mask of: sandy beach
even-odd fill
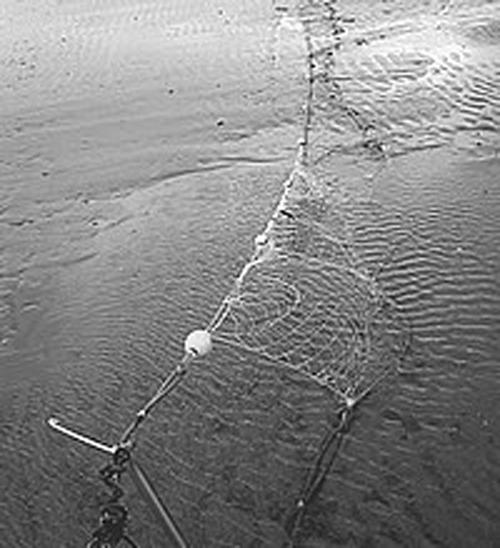
[[[254,239],[267,225],[297,159],[298,142],[304,135],[309,68],[314,80],[308,155],[315,181],[330,192],[328,205],[337,212],[320,226],[334,238],[343,238],[335,219],[341,219],[359,273],[373,278],[402,311],[411,345],[394,381],[384,383],[356,410],[353,426],[293,546],[299,547],[362,546],[497,546],[500,541],[500,409],[498,404],[500,301],[500,3],[483,1],[310,2],[158,0],[3,1],[0,10],[0,402],[1,450],[0,545],[33,548],[83,546],[98,522],[100,488],[96,473],[105,458],[49,431],[45,420],[51,415],[112,444],[157,384],[179,362],[187,333],[208,324],[254,251]],[[193,547],[287,546],[286,520],[314,459],[315,449],[335,414],[323,387],[268,362],[264,353],[249,356],[233,348],[215,347],[213,357],[194,366],[186,382],[162,405],[141,433],[137,453]],[[158,524],[130,486],[130,534],[142,548],[165,546]]]

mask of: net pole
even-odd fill
[[[129,461],[129,469],[130,475],[134,483],[160,522],[169,542],[169,546],[173,548],[188,548],[188,545],[172,515],[162,501],[142,468],[131,458]]]

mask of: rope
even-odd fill
[[[345,405],[338,411],[340,423],[326,433],[322,441],[315,461],[308,475],[303,489],[294,509],[286,521],[285,530],[290,540],[289,547],[293,548],[296,535],[300,528],[308,507],[311,502],[319,492],[341,448],[344,437],[348,431],[352,412],[352,407]]]
[[[186,367],[192,360],[194,356],[190,354],[186,354],[182,361],[160,386],[152,397],[136,414],[134,419],[121,436],[119,445],[122,447],[127,447],[131,444],[131,440],[137,429],[156,405],[180,383],[187,371]]]
[[[315,70],[315,55],[310,20],[304,22],[307,60],[307,92],[304,110],[303,132],[294,170],[284,184],[282,195],[263,233],[256,236],[254,253],[235,280],[233,290],[225,297],[205,330],[209,337],[246,351],[254,352],[271,361],[285,364],[333,391],[343,402],[337,413],[338,420],[325,434],[301,492],[284,526],[292,548],[311,503],[319,493],[338,454],[348,431],[354,408],[390,370],[382,356],[377,360],[370,360],[366,357],[377,350],[372,347],[382,339],[386,318],[379,318],[379,291],[373,278],[358,267],[358,259],[341,235],[333,236],[326,231],[322,218],[328,219],[328,208],[336,202],[327,198],[321,182],[314,174],[313,168],[321,159],[312,162],[310,147],[314,112],[315,78],[321,74]],[[126,465],[165,527],[180,547],[186,545],[171,515],[161,502],[143,471],[129,459],[136,432],[155,406],[177,387],[187,373],[187,366],[199,353],[187,346],[184,358],[159,386],[154,394],[137,413],[122,435],[113,456],[113,462],[100,470],[100,477],[111,491],[108,502],[102,507],[99,524],[86,548],[113,548],[123,541],[133,548],[137,546],[126,534],[128,511],[120,501],[124,494],[119,482]],[[363,123],[359,113],[337,100],[341,107],[359,130],[366,134],[372,126]],[[303,304],[308,295],[312,295],[314,306]]]

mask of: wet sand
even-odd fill
[[[8,0],[0,9],[0,316],[2,541],[7,546],[82,546],[98,516],[96,471],[103,459],[49,432],[43,421],[52,414],[111,443],[158,382],[177,362],[186,333],[208,322],[252,252],[253,240],[268,220],[295,160],[297,140],[302,136],[306,65],[305,31],[308,27],[317,55],[311,153],[319,176],[337,181],[346,195],[357,197],[345,207],[358,253],[369,268],[379,268],[382,286],[405,310],[414,340],[409,360],[396,382],[381,387],[360,411],[343,451],[305,525],[304,546],[494,546],[499,542],[500,456],[498,392],[500,381],[498,334],[500,311],[499,70],[499,2],[337,2],[303,7],[282,3],[161,1],[45,2],[38,7]],[[279,546],[285,541],[283,524],[333,412],[323,391],[257,359],[251,361],[225,349],[192,371],[189,380],[160,410],[142,435],[138,453],[194,546]],[[141,546],[162,546],[160,532],[142,504],[133,495],[131,533]]]

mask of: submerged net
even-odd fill
[[[370,213],[373,206],[369,194],[355,184],[369,171],[371,178],[383,170],[385,159],[383,149],[369,125],[349,109],[339,90],[330,94],[331,80],[319,77],[331,68],[331,58],[325,51],[321,27],[315,28],[305,13],[303,18],[307,51],[308,82],[304,129],[295,165],[283,186],[281,197],[262,233],[255,237],[253,252],[207,327],[216,351],[200,371],[200,391],[186,389],[190,402],[175,401],[155,441],[169,453],[169,503],[177,504],[176,511],[190,527],[189,536],[195,546],[292,546],[299,542],[306,512],[323,485],[340,450],[353,408],[391,373],[395,372],[407,348],[407,327],[397,304],[386,294],[377,277],[391,251],[392,236],[371,231]],[[328,410],[325,414],[307,388],[295,387],[283,397],[280,389],[268,387],[288,380],[265,375],[268,370],[291,372],[319,391]],[[322,106],[326,93],[332,105],[326,113]],[[242,388],[239,392],[227,387],[236,380]],[[178,459],[168,447],[173,444],[183,457]]]
[[[389,372],[393,371],[401,355],[401,325],[397,307],[384,295],[373,276],[365,269],[356,255],[342,213],[342,198],[331,188],[325,187],[308,167],[298,164],[285,184],[284,193],[264,232],[256,237],[254,254],[237,279],[233,288],[209,327],[215,341],[227,344],[300,372],[330,390],[343,403],[351,405],[362,397]]]
[[[240,360],[254,361],[262,368],[267,363],[290,370],[327,389],[325,396],[336,415],[318,429],[321,437],[308,445],[315,448],[306,460],[282,460],[281,465],[305,467],[292,486],[288,477],[256,478],[254,469],[261,455],[239,442],[235,443],[231,459],[238,472],[215,497],[211,494],[213,516],[226,523],[229,530],[210,527],[210,546],[233,546],[236,541],[242,546],[301,546],[308,533],[303,531],[303,523],[313,501],[319,493],[342,446],[353,408],[388,375],[395,372],[406,351],[407,333],[404,319],[396,303],[388,297],[378,283],[375,275],[358,255],[347,220],[353,203],[320,175],[316,176],[314,167],[304,164],[304,151],[299,154],[297,165],[284,185],[284,192],[265,230],[256,237],[253,255],[243,269],[208,327],[215,345],[235,349]],[[289,450],[278,442],[267,457],[280,465],[281,453]],[[262,444],[262,439],[250,433],[248,443]],[[224,469],[219,473],[223,483],[227,482]],[[271,521],[277,526],[269,532],[266,528]],[[258,505],[259,500],[269,502]]]
[[[325,388],[329,407],[335,411],[328,424],[318,429],[307,459],[289,458],[289,444],[270,441],[275,434],[272,428],[249,427],[249,434],[231,438],[230,465],[221,465],[221,457],[227,458],[224,448],[217,451],[213,462],[204,454],[205,487],[201,499],[211,501],[203,513],[205,533],[198,532],[197,540],[215,546],[296,546],[309,505],[320,490],[341,447],[351,411],[381,381],[396,370],[406,352],[408,330],[398,306],[384,291],[378,280],[378,275],[391,251],[392,236],[381,235],[379,244],[365,248],[366,232],[370,232],[370,212],[373,205],[367,192],[351,186],[369,170],[371,179],[382,171],[386,158],[373,126],[349,108],[338,88],[331,92],[332,81],[322,76],[332,69],[332,57],[324,46],[324,24],[314,27],[315,21],[304,12],[303,19],[307,49],[308,84],[303,135],[294,168],[284,184],[281,198],[262,233],[255,237],[253,253],[207,328],[216,347],[234,349],[238,360],[252,362],[257,369],[271,363]],[[300,474],[277,472],[280,466],[299,467]],[[263,458],[267,459],[264,474],[257,470]],[[270,449],[264,458],[260,449],[266,442]],[[340,166],[347,181],[341,180],[335,170]],[[324,110],[325,95],[329,97],[330,109]],[[221,361],[231,361],[228,351]],[[251,421],[258,421],[260,409]],[[324,13],[318,17],[324,23]],[[198,506],[193,513],[200,515]]]
[[[308,85],[303,135],[295,165],[284,185],[280,200],[262,233],[256,237],[253,252],[207,327],[216,349],[223,348],[219,375],[216,353],[201,373],[209,381],[199,393],[187,392],[191,402],[175,401],[156,433],[151,431],[151,443],[168,455],[168,470],[156,473],[160,491],[171,492],[167,499],[183,523],[190,526],[188,537],[194,546],[269,546],[294,545],[309,503],[322,487],[348,428],[347,414],[386,377],[395,371],[406,351],[407,327],[396,303],[386,294],[377,277],[390,248],[390,238],[382,241],[368,254],[363,244],[370,229],[369,213],[372,205],[360,189],[352,186],[369,164],[372,175],[380,172],[385,160],[382,146],[373,136],[373,128],[349,108],[338,88],[331,92],[332,80],[320,77],[333,68],[321,34],[319,45],[313,43],[314,33],[323,33],[323,27],[315,29],[305,16],[304,23],[308,57]],[[258,401],[250,410],[258,381],[252,383],[237,397],[224,388],[232,360],[253,371],[271,364],[300,376],[316,388],[320,384],[328,408],[333,410],[311,436],[302,423],[301,412],[292,420],[284,414],[265,425],[272,406]],[[167,379],[150,403],[159,401],[174,385]],[[308,440],[299,448],[293,448],[300,430]],[[261,398],[278,401],[279,397],[262,388]],[[296,427],[283,434],[287,421],[296,420]],[[323,109],[324,96],[329,96],[330,109]],[[286,400],[282,406],[292,408],[294,403]],[[125,438],[139,425],[137,420]],[[341,165],[343,178],[335,170]],[[349,160],[354,150],[355,162]],[[144,537],[154,533],[142,531]]]
[[[295,166],[285,183],[281,197],[264,231],[255,238],[254,252],[208,327],[215,341],[221,342],[300,372],[330,390],[342,404],[354,405],[398,364],[405,346],[404,321],[395,302],[385,294],[377,279],[394,243],[394,235],[378,234],[380,241],[366,254],[363,236],[358,243],[355,233],[371,231],[369,218],[374,204],[358,179],[367,175],[371,180],[382,172],[386,161],[383,144],[377,133],[375,124],[350,106],[335,78],[335,57],[344,28],[334,2],[317,2],[310,0],[299,11],[306,46],[308,87],[304,107],[304,128]],[[339,179],[336,170],[341,170],[348,182]]]

